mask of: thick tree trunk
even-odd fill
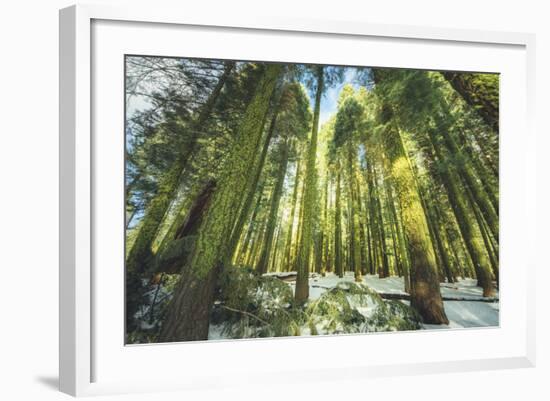
[[[159,338],[161,342],[207,339],[209,324],[209,314],[213,300],[213,293],[218,273],[222,267],[227,251],[227,240],[236,221],[242,194],[247,192],[247,182],[241,179],[253,167],[255,156],[259,150],[264,121],[274,89],[282,71],[282,66],[278,64],[267,64],[259,81],[254,95],[247,107],[245,114],[238,129],[236,138],[230,149],[218,181],[218,185],[213,195],[210,211],[204,218],[200,226],[195,247],[190,259],[189,268],[185,269],[174,292],[174,296],[169,305]]]
[[[499,78],[498,74],[491,75],[487,74],[466,73],[462,72],[458,73],[454,72],[442,72],[443,75],[451,85],[460,95],[497,134],[499,127]]]
[[[234,62],[227,62],[223,73],[220,77],[217,84],[204,105],[201,109],[196,119],[192,122],[190,127],[191,137],[187,143],[186,147],[182,150],[173,165],[163,177],[159,183],[158,190],[156,195],[149,205],[140,224],[139,231],[126,260],[126,270],[139,274],[145,272],[148,263],[151,259],[151,246],[158,232],[160,226],[167,212],[180,184],[182,174],[186,167],[189,158],[195,150],[201,127],[204,125],[211,113],[227,79],[234,68]]]
[[[250,189],[243,202],[240,209],[239,217],[232,231],[228,248],[227,258],[225,264],[229,264],[233,258],[246,221],[249,215],[260,177],[264,167],[270,143],[273,137],[280,108],[280,98],[276,104],[264,142],[256,166],[249,175],[249,187]]]
[[[205,277],[197,277],[191,269],[184,269],[181,275],[178,287],[170,304],[169,309],[169,313],[162,325],[162,330],[159,338],[159,342],[191,341],[196,340],[204,340],[208,339],[210,309],[213,303],[214,291],[221,265],[209,270]]]
[[[393,112],[388,105],[384,105],[382,114],[386,120],[386,131],[384,137],[384,147],[390,163],[391,173],[401,208],[403,228],[408,244],[411,263],[411,306],[417,310],[425,323],[436,324],[448,324],[448,319],[445,312],[441,295],[436,263],[432,245],[429,239],[428,223],[421,202],[418,186],[399,131],[392,121]]]
[[[176,231],[173,239],[166,244],[157,254],[155,260],[155,273],[166,273],[171,274],[180,273],[181,269],[186,266],[188,257],[192,251],[197,233],[205,215],[208,211],[213,193],[216,186],[216,182],[212,180],[205,184],[188,212],[185,220]]]

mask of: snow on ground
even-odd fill
[[[499,325],[499,302],[481,302],[476,300],[482,299],[482,289],[476,286],[476,279],[467,278],[455,283],[441,283],[441,292],[444,297],[463,298],[469,299],[462,301],[444,301],[445,310],[449,321],[449,325],[424,325],[425,329],[465,328],[474,327],[487,327]],[[314,300],[319,298],[326,290],[334,287],[340,282],[345,281],[354,282],[353,272],[346,272],[345,277],[341,278],[329,272],[325,277],[312,273],[310,277],[310,299]],[[403,278],[393,276],[381,279],[376,275],[365,275],[362,282],[379,293],[388,293],[405,294]],[[277,276],[291,277],[296,272],[278,273]],[[293,281],[288,283],[294,290],[295,282]],[[403,302],[408,304],[408,300]],[[498,299],[498,290],[496,295]]]
[[[223,327],[219,325],[210,324],[208,334],[208,340],[221,340],[228,339],[227,337],[223,335]]]

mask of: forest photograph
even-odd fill
[[[125,55],[125,344],[138,344],[447,329],[499,327],[499,74],[431,70]]]

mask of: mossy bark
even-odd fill
[[[443,72],[443,75],[451,85],[460,95],[479,115],[494,131],[498,133],[499,127],[499,74],[490,74]]]
[[[145,272],[152,256],[151,245],[156,237],[162,222],[179,187],[182,174],[187,165],[189,158],[195,150],[198,142],[198,137],[202,127],[210,115],[227,79],[234,68],[234,62],[228,62],[224,70],[210,96],[189,128],[192,134],[184,149],[182,149],[173,165],[159,182],[156,196],[151,201],[139,226],[139,232],[128,254],[126,261],[126,268],[128,272],[133,272],[138,275]]]
[[[313,238],[313,233],[315,214],[315,205],[317,193],[317,182],[316,159],[319,121],[321,97],[323,92],[324,82],[324,66],[316,66],[316,72],[317,84],[315,102],[313,124],[307,157],[304,194],[304,205],[302,227],[302,233],[300,239],[298,256],[297,257],[297,277],[295,295],[296,302],[304,302],[309,297],[309,267],[310,255]]]
[[[213,179],[204,185],[190,208],[183,223],[177,229],[173,237],[157,254],[155,258],[155,265],[154,270],[156,274],[161,273],[166,273],[171,274],[180,273],[182,266],[186,267],[188,258],[192,251],[198,230],[204,217],[208,212],[213,193],[216,187],[216,182]]]
[[[257,189],[261,173],[264,167],[269,147],[274,134],[278,115],[279,113],[280,105],[277,104],[273,113],[270,124],[265,137],[261,152],[256,165],[251,174],[249,174],[249,190],[245,198],[242,203],[240,210],[239,217],[232,231],[225,264],[231,263],[244,227],[246,220],[249,216],[255,193]]]
[[[389,119],[384,137],[384,147],[389,160],[391,175],[401,208],[403,230],[406,238],[411,262],[411,306],[415,308],[422,317],[425,323],[436,324],[448,324],[448,319],[445,312],[441,295],[435,256],[430,239],[427,219],[420,198],[419,189],[398,128]]]
[[[210,211],[203,220],[198,232],[196,244],[190,259],[189,268],[184,269],[171,301],[168,307],[159,338],[161,342],[208,339],[209,315],[213,300],[213,292],[218,272],[222,267],[227,250],[227,240],[235,223],[242,194],[247,192],[247,182],[241,178],[253,167],[255,156],[259,149],[265,118],[271,97],[282,71],[282,66],[277,64],[268,64],[265,68],[256,88],[255,93],[246,110],[234,142],[231,147],[219,178],[217,188],[213,195]]]

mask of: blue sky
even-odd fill
[[[327,89],[325,92],[321,101],[320,116],[320,127],[329,120],[332,115],[336,113],[339,94],[343,87],[347,84],[352,84],[356,89],[360,86],[355,81],[357,70],[356,68],[341,67],[345,69],[343,82]],[[314,107],[314,96],[310,96],[312,111]]]

